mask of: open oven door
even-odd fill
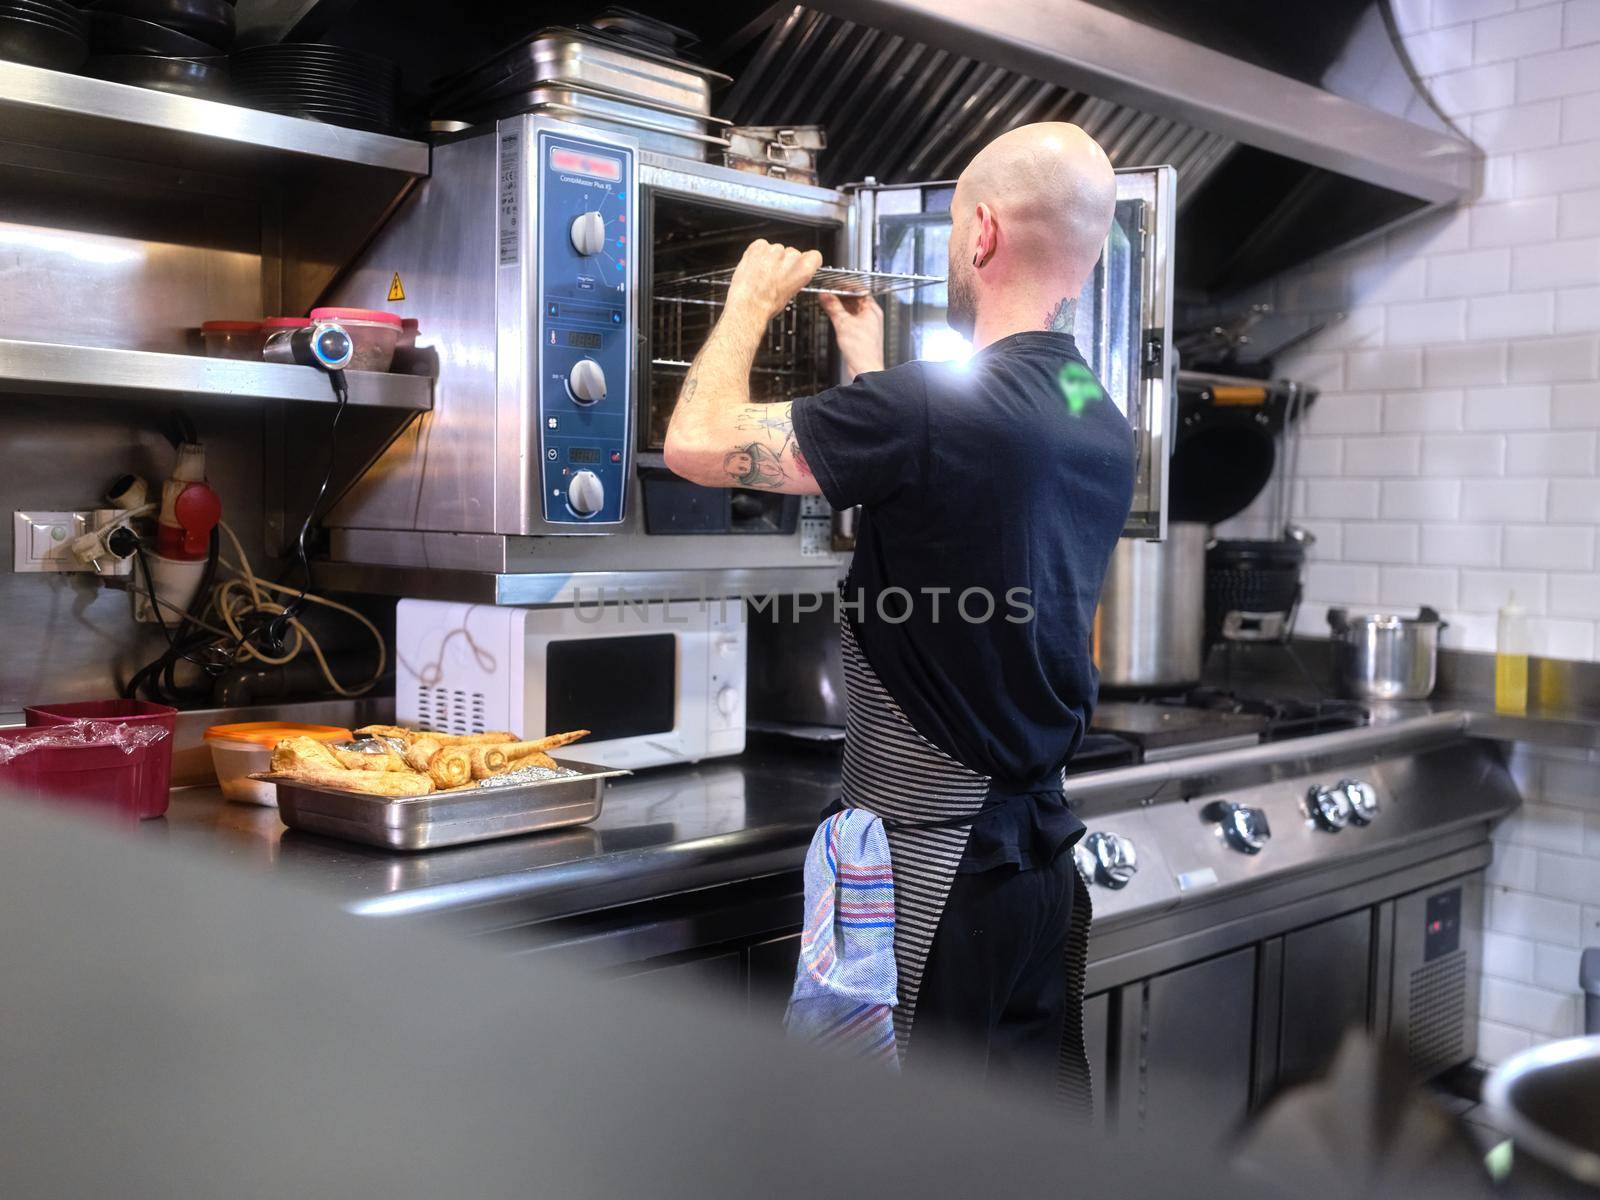
[[[1134,430],[1138,463],[1134,498],[1123,536],[1158,540],[1166,534],[1168,471],[1174,413],[1176,363],[1171,344],[1176,170],[1167,166],[1118,169],[1116,215],[1102,256],[1077,303],[1074,333],[1081,352]],[[861,185],[854,189],[853,266],[884,272],[944,276],[947,270],[953,181],[898,185]],[[948,360],[968,356],[972,347],[946,323],[947,293],[943,284],[883,295],[887,364],[913,359]]]

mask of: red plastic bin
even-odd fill
[[[114,809],[129,817],[140,815],[149,763],[148,747],[129,753],[115,745],[40,747],[0,764],[0,790],[32,800],[70,801],[105,809]],[[47,736],[45,728],[0,731],[0,742],[13,743]]]
[[[167,736],[130,755],[114,747],[106,751],[90,748],[91,756],[97,758],[104,752],[135,760],[139,765],[140,791],[134,800],[117,802],[142,819],[161,817],[168,807],[173,746],[177,710],[169,706],[138,700],[117,699],[28,706],[24,710],[26,724],[31,727],[54,726],[81,719],[104,720],[135,725],[156,724],[165,730]],[[15,760],[20,763],[41,754],[75,753],[71,751],[37,751]],[[110,787],[111,779],[101,781]]]

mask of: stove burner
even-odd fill
[[[1354,701],[1325,698],[1309,700],[1269,697],[1246,697],[1216,687],[1199,687],[1179,697],[1159,699],[1153,702],[1234,714],[1252,714],[1264,717],[1266,722],[1262,737],[1263,742],[1285,740],[1364,726],[1371,719],[1368,710]]]

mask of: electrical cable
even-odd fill
[[[348,403],[348,385],[344,370],[329,370],[327,373],[336,398],[335,409],[329,431],[327,464],[319,486],[300,528],[296,543],[303,581],[299,594],[267,628],[267,635],[274,648],[281,650],[284,635],[289,625],[304,609],[312,583],[312,571],[308,546],[309,535],[330,483],[336,460],[338,428]]]
[[[331,690],[342,697],[362,696],[379,682],[387,667],[387,647],[381,632],[367,616],[346,605],[305,591],[263,580],[254,574],[235,532],[224,522],[219,526],[227,536],[239,560],[237,564],[225,558],[218,561],[238,577],[221,581],[213,597],[213,606],[235,641],[234,662],[257,660],[265,665],[285,665],[306,649],[310,650]],[[377,665],[370,679],[349,688],[335,678],[317,639],[290,609],[296,603],[318,605],[350,616],[366,628],[378,647]],[[295,639],[287,651],[258,646],[244,626],[263,615],[287,622],[287,630]],[[288,605],[275,602],[265,592],[296,596]]]

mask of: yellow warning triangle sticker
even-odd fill
[[[399,273],[394,272],[387,297],[389,302],[406,300],[406,294]]]

